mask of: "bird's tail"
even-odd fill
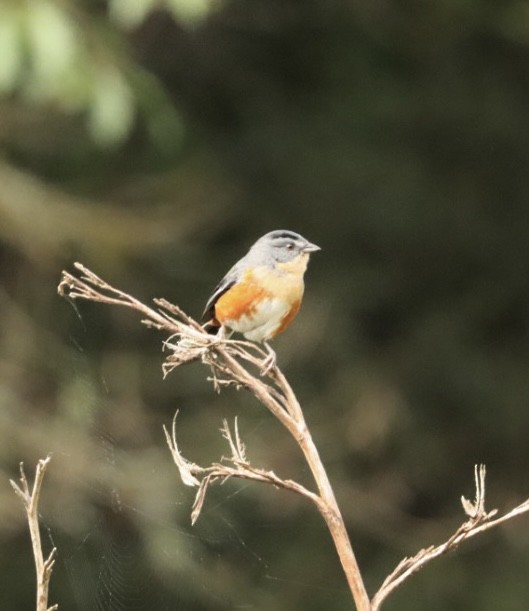
[[[213,335],[218,335],[219,331],[220,331],[221,327],[220,323],[214,319],[212,319],[202,325],[202,327],[208,334]]]

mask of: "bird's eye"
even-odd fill
[[[286,248],[289,250],[293,250],[294,248],[294,243],[290,242],[286,244]]]

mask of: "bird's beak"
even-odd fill
[[[302,249],[303,252],[310,253],[314,252],[322,250],[321,249],[321,248],[313,243],[307,242]]]

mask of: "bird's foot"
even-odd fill
[[[277,356],[274,350],[270,346],[267,342],[263,342],[267,352],[267,356],[264,359],[261,364],[261,370],[260,375],[265,376],[269,374],[271,370],[277,366]]]

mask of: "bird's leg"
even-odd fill
[[[264,341],[263,343],[267,351],[267,355],[263,361],[261,367],[261,376],[267,375],[272,368],[276,367],[277,361],[277,357],[275,352],[268,343],[269,342]]]

